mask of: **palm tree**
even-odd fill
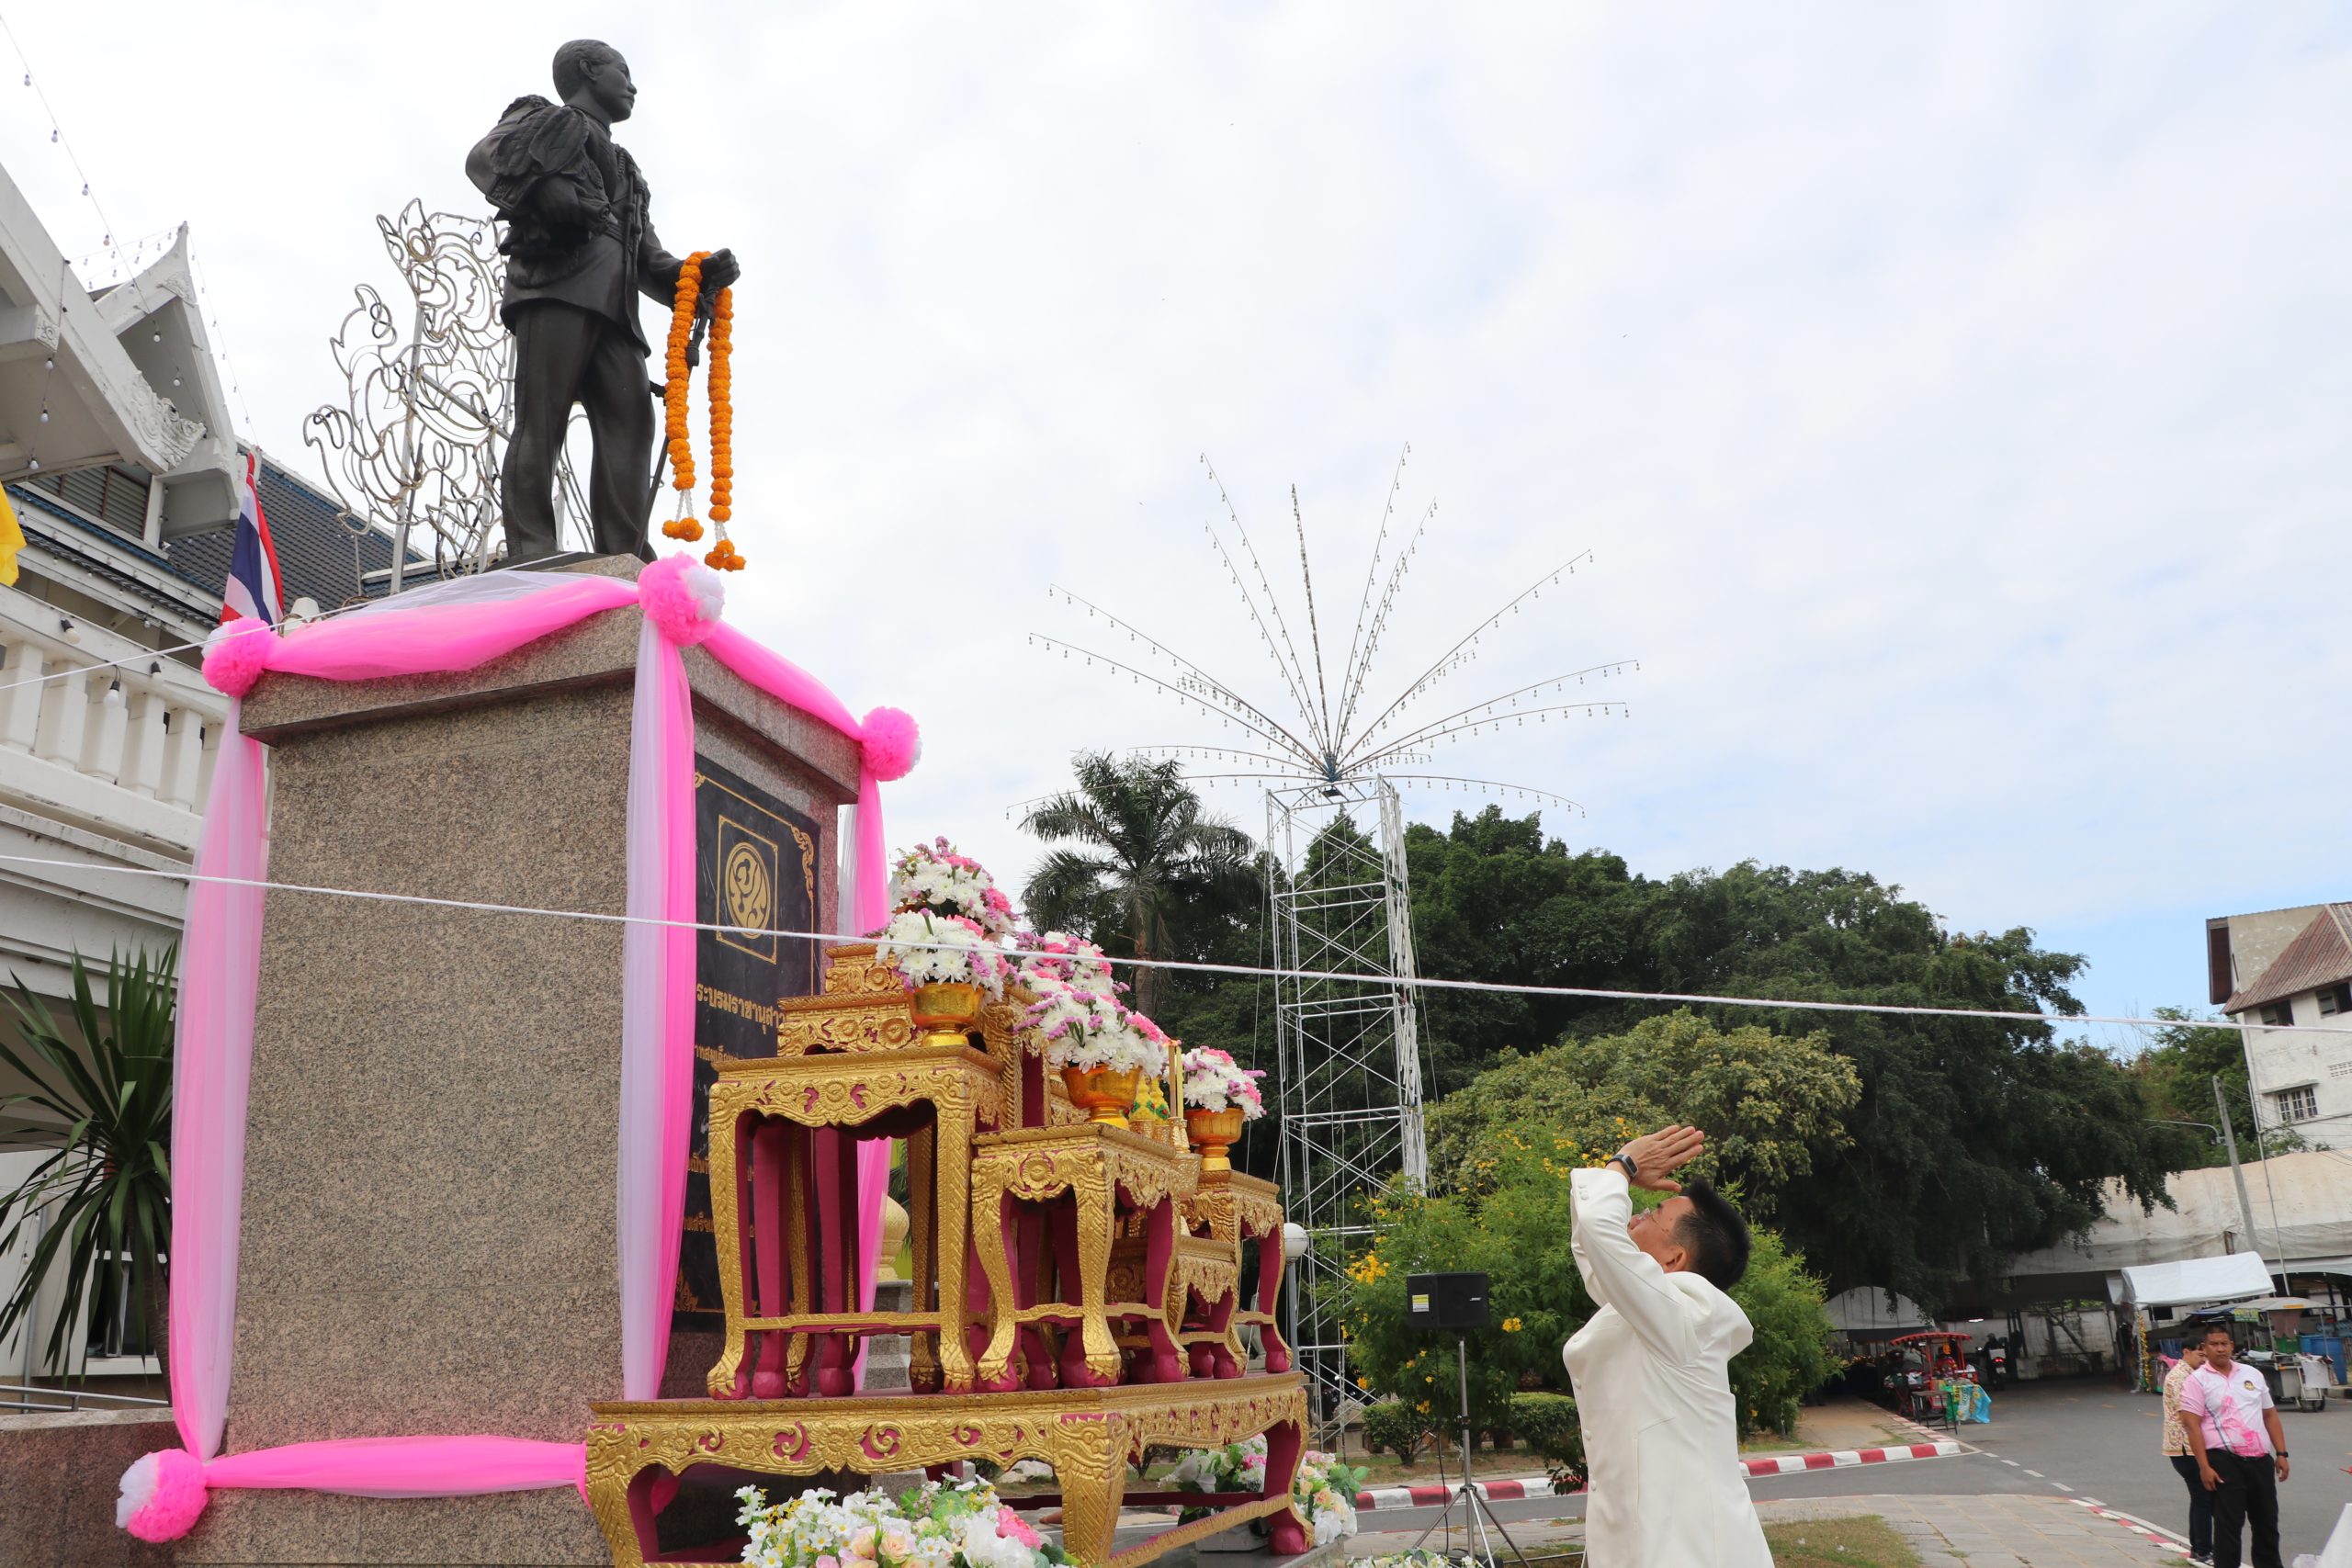
[[[1261,896],[1252,840],[1227,821],[1206,815],[1175,761],[1119,761],[1105,753],[1080,752],[1074,760],[1076,788],[1050,797],[1025,815],[1023,827],[1055,848],[1040,862],[1023,891],[1029,915],[1040,930],[1061,929],[1114,936],[1136,958],[1163,958],[1171,954],[1173,928],[1188,914],[1232,910]],[[1166,992],[1166,972],[1147,968],[1133,971],[1134,1005],[1148,1016]]]
[[[169,1153],[175,998],[175,949],[168,946],[159,959],[110,957],[103,1008],[95,999],[88,972],[78,953],[72,960],[71,1018],[87,1048],[86,1060],[41,1000],[17,979],[9,1000],[26,1047],[49,1071],[37,1071],[25,1055],[0,1042],[0,1060],[35,1088],[0,1098],[0,1110],[23,1102],[55,1119],[57,1149],[13,1191],[0,1194],[0,1252],[12,1251],[35,1216],[50,1212],[21,1281],[0,1307],[0,1341],[31,1313],[40,1285],[62,1253],[66,1279],[63,1300],[49,1338],[48,1356],[57,1360],[100,1269],[123,1269],[159,1363],[165,1352],[166,1258],[170,1234]]]

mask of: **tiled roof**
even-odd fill
[[[331,498],[264,455],[259,469],[260,501],[275,543],[288,605],[307,595],[326,610],[357,598],[381,596],[385,583],[364,584],[363,574],[390,567],[393,557],[392,540],[373,527],[356,532],[341,520],[341,510]],[[170,540],[165,546],[173,570],[218,595],[224,586],[234,537],[233,525]],[[425,559],[411,548],[410,561],[420,564]]]
[[[339,507],[322,492],[263,455],[259,468],[260,499],[276,545],[287,605],[306,595],[326,610],[360,597],[381,597],[387,583],[363,584],[362,573],[388,569],[392,560],[392,540],[376,529],[356,532],[339,520]],[[19,507],[29,505],[68,535],[85,535],[190,584],[217,605],[224,587],[234,540],[233,524],[164,542],[160,550],[148,549],[137,536],[93,521],[41,489],[25,486],[9,489]],[[130,594],[162,605],[173,603],[166,595],[112,566],[97,554],[75,551],[76,564]],[[424,566],[426,559],[412,548],[410,562]]]
[[[2235,1014],[2352,979],[2352,903],[2338,902],[2325,906],[2256,977],[2252,985],[2230,997],[2223,1010]]]

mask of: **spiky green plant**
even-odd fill
[[[87,968],[78,953],[72,960],[71,1018],[87,1051],[78,1050],[44,1001],[16,977],[9,1001],[24,1053],[0,1039],[0,1059],[35,1088],[0,1098],[0,1110],[22,1103],[53,1119],[55,1149],[16,1190],[0,1195],[0,1251],[12,1250],[40,1213],[50,1213],[21,1280],[0,1307],[0,1341],[30,1315],[40,1284],[64,1258],[65,1295],[49,1337],[48,1356],[57,1361],[101,1265],[129,1263],[130,1286],[159,1361],[164,1353],[165,1262],[170,1236],[170,1134],[175,998],[175,947],[166,947],[160,957],[110,955],[103,1005],[96,999]]]

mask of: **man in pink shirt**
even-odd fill
[[[2178,1397],[2179,1420],[2198,1465],[2201,1484],[2213,1495],[2213,1562],[2217,1568],[2239,1568],[2242,1529],[2252,1520],[2252,1568],[2281,1568],[2276,1483],[2289,1478],[2290,1464],[2281,1425],[2266,1381],[2257,1370],[2233,1361],[2233,1339],[2226,1324],[2209,1324],[2203,1343],[2206,1364],[2186,1378]]]

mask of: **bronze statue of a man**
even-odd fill
[[[510,227],[500,249],[509,257],[501,315],[516,342],[514,415],[500,479],[509,563],[521,564],[558,553],[552,494],[554,469],[574,403],[584,406],[594,444],[588,501],[596,550],[647,558],[656,394],[645,373],[649,345],[639,321],[639,294],[672,305],[683,263],[661,246],[650,220],[650,192],[634,159],[610,137],[612,125],[629,117],[637,93],[625,59],[603,41],[573,40],[557,51],[552,70],[560,104],[532,95],[516,98],[467,159],[467,173]],[[729,250],[709,255],[700,276],[706,300],[733,283],[741,271]]]

